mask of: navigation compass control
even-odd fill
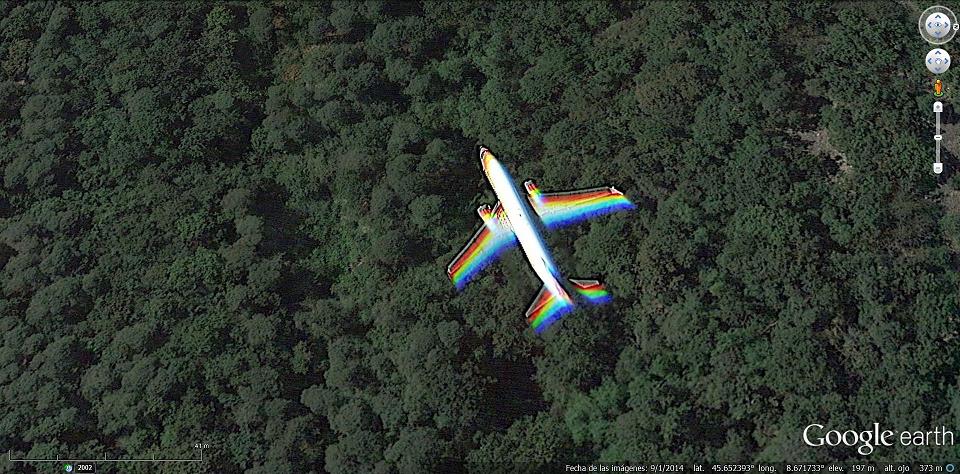
[[[927,69],[935,74],[940,74],[947,71],[950,66],[950,55],[944,50],[940,48],[935,48],[927,53],[925,60],[925,62]]]
[[[959,27],[956,16],[949,8],[937,5],[929,7],[921,13],[918,23],[918,28],[923,39],[932,44],[938,45],[947,43],[953,39]]]

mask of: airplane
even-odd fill
[[[522,199],[509,172],[486,147],[480,147],[479,152],[482,168],[498,200],[495,206],[483,205],[476,209],[483,222],[471,239],[448,266],[447,272],[457,289],[461,289],[484,268],[492,263],[506,250],[518,244],[527,258],[528,262],[543,285],[526,312],[526,319],[536,333],[540,333],[576,306],[567,289],[564,278],[553,261],[541,237],[541,228],[552,230],[581,222],[591,217],[634,208],[633,204],[619,191],[613,187],[602,187],[565,192],[543,193],[532,180],[525,181],[526,200]],[[597,304],[609,301],[610,295],[599,281],[590,279],[570,278],[570,288],[589,302]]]

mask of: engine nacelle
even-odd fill
[[[485,223],[489,221],[493,214],[491,206],[485,204],[477,207],[477,212],[481,218]]]
[[[524,182],[524,186],[528,194],[529,195],[534,197],[540,194],[539,188],[536,185],[533,180],[528,180]]]

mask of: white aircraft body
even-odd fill
[[[484,172],[499,202],[492,208],[486,205],[477,208],[484,224],[448,267],[448,275],[460,289],[483,268],[496,260],[500,253],[515,244],[519,245],[536,275],[543,283],[543,287],[527,311],[527,320],[538,333],[575,307],[575,303],[564,287],[564,279],[554,263],[540,236],[540,225],[548,229],[556,229],[595,216],[633,207],[632,203],[613,187],[605,187],[558,193],[541,193],[532,181],[525,182],[526,200],[521,197],[510,174],[488,149],[480,147],[480,157]],[[591,303],[601,303],[610,299],[602,284],[595,280],[570,279],[573,289]]]

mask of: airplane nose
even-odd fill
[[[480,149],[480,157],[482,165],[484,170],[488,169],[492,163],[496,161],[496,159],[490,151],[486,148],[481,146]]]

